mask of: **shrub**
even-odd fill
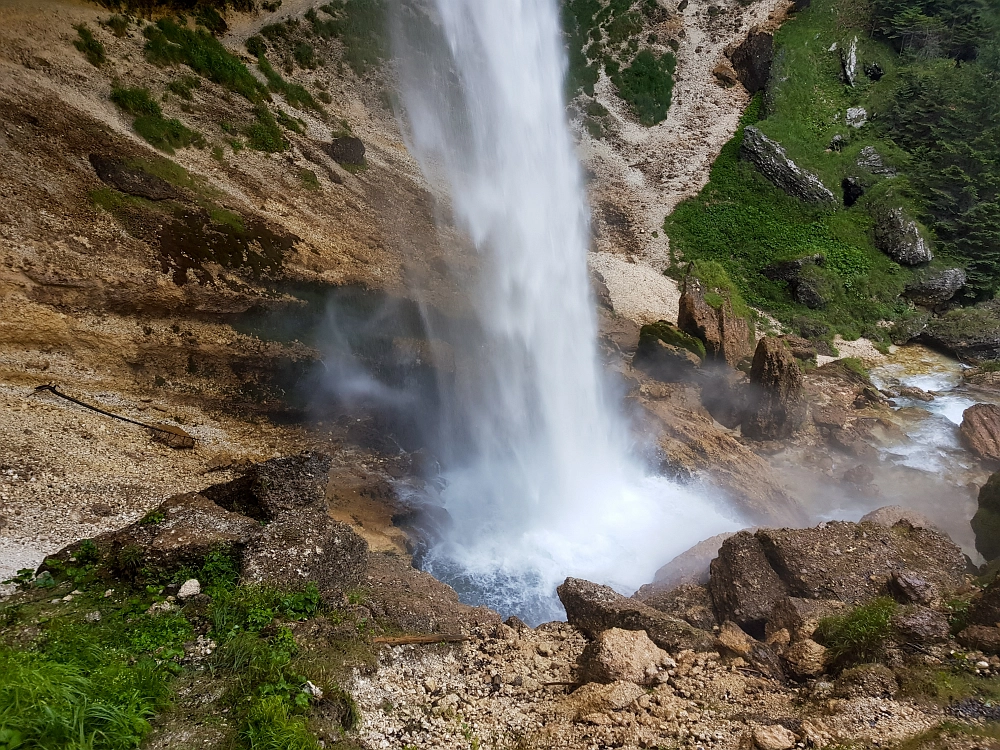
[[[629,66],[616,75],[612,75],[612,80],[622,97],[633,109],[641,124],[648,126],[654,125],[665,119],[671,102],[673,83],[673,76],[676,66],[676,59],[672,53],[666,53],[658,57],[648,50],[643,50],[636,55]]]
[[[201,84],[200,79],[195,76],[188,75],[167,83],[167,89],[173,93],[188,101],[192,100],[192,91],[196,88],[200,88]]]
[[[125,88],[113,85],[110,97],[111,101],[127,113],[137,117],[142,116],[160,117],[162,113],[160,105],[152,96],[148,89],[140,87]]]
[[[296,62],[300,67],[305,68],[314,69],[319,65],[313,48],[310,44],[303,42],[299,42],[296,46],[293,52],[293,56]]]
[[[100,67],[106,60],[106,54],[105,49],[102,43],[94,37],[92,33],[85,24],[81,24],[74,27],[77,31],[79,39],[73,41],[74,46],[83,53],[88,61],[96,67]]]
[[[127,36],[127,30],[129,23],[128,17],[116,14],[109,17],[106,23],[108,27],[116,37],[121,38]]]
[[[312,96],[303,86],[285,81],[282,77],[263,56],[258,58],[258,68],[264,75],[268,82],[268,87],[271,91],[282,94],[288,104],[299,109],[308,108],[322,113],[322,109]]]
[[[302,184],[306,189],[316,191],[320,189],[320,184],[317,176],[314,171],[304,168],[299,170],[299,177]]]
[[[133,127],[140,136],[156,148],[171,155],[178,148],[182,148],[194,145],[200,147],[204,146],[204,139],[199,133],[188,128],[178,120],[173,118],[167,119],[160,116],[140,116],[134,121]]]
[[[817,639],[829,649],[835,662],[844,665],[874,661],[881,657],[887,643],[893,635],[891,619],[896,610],[897,605],[892,599],[883,597],[857,607],[842,615],[825,618],[821,621],[816,634]]]
[[[254,107],[255,120],[246,130],[246,135],[248,139],[248,144],[252,149],[269,153],[281,152],[287,149],[288,145],[274,117],[266,105],[260,103]]]
[[[250,54],[258,58],[266,54],[267,48],[266,44],[261,36],[255,35],[248,38],[245,43],[246,48]]]

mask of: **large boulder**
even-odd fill
[[[661,648],[669,650],[686,649],[707,650],[711,647],[712,639],[708,633],[698,630],[682,620],[656,610],[638,601],[619,594],[609,587],[574,578],[569,578],[557,588],[558,595],[566,610],[568,622],[583,631],[592,638],[596,638],[601,632],[614,628],[629,630],[644,630],[652,641]]]
[[[967,273],[962,268],[949,268],[919,275],[909,282],[905,289],[905,295],[915,303],[923,306],[933,308],[948,302],[965,284],[967,280]]]
[[[628,630],[613,628],[602,632],[584,649],[579,662],[581,681],[609,684],[618,681],[625,681],[643,685],[656,685],[663,671],[676,665],[669,655],[650,640],[644,631]]]
[[[671,560],[656,571],[651,588],[669,590],[683,584],[708,584],[710,576],[710,565],[725,540],[733,536],[735,532],[723,532],[700,542]],[[643,586],[639,591],[639,599],[647,587]]]
[[[688,583],[667,590],[659,589],[651,584],[643,587],[632,597],[655,609],[680,619],[701,630],[710,631],[717,623],[711,596],[706,586]]]
[[[297,513],[309,508],[326,508],[325,492],[329,479],[330,457],[321,453],[307,451],[297,455],[272,459],[249,467],[243,475],[229,482],[212,486],[202,491],[204,495],[223,508],[246,515],[264,522],[269,522],[287,513]]]
[[[786,588],[769,563],[757,538],[753,533],[740,532],[725,540],[719,550],[718,557],[711,562],[709,588],[717,618],[721,622],[730,620],[751,635],[763,640],[767,620],[776,602],[786,596]]]
[[[986,587],[978,599],[974,601],[967,615],[967,621],[971,624],[985,626],[995,626],[1000,625],[1000,577],[997,577]]]
[[[678,329],[704,343],[706,360],[728,364],[733,367],[753,353],[753,338],[747,320],[735,314],[729,301],[725,299],[719,307],[714,307],[706,301],[704,288],[699,280],[689,275],[684,282],[679,304]]]
[[[986,483],[981,487],[978,497],[978,509],[971,521],[971,525],[975,535],[975,545],[977,550],[988,562],[1000,557],[1000,472],[996,472],[990,476]]]
[[[957,640],[962,646],[989,654],[1000,654],[1000,628],[977,625],[972,625],[962,630],[957,636]]]
[[[749,32],[745,40],[738,45],[727,48],[725,52],[730,61],[739,81],[750,94],[754,94],[765,89],[769,80],[771,67],[773,59],[773,33],[754,26]]]
[[[295,588],[307,582],[314,582],[324,598],[334,598],[348,590],[360,586],[366,566],[368,549],[367,543],[347,525],[335,521],[321,509],[294,513],[287,513],[265,525],[261,531],[247,546],[242,556],[241,577],[246,581],[267,583],[282,588]]]
[[[960,429],[961,440],[967,449],[983,460],[995,462],[1000,461],[1000,406],[992,404],[980,403],[968,408],[963,414],[963,419]]]
[[[760,440],[780,439],[791,435],[799,426],[804,416],[804,403],[802,399],[803,376],[796,360],[781,339],[768,336],[759,341],[751,369],[747,406],[743,416],[742,431],[744,436]]]
[[[805,679],[819,676],[824,672],[829,658],[827,648],[810,639],[804,639],[791,644],[781,656],[787,671],[793,676],[800,679]]]
[[[992,300],[972,307],[955,308],[940,316],[927,317],[923,326],[918,330],[914,330],[911,337],[936,348],[949,351],[961,360],[1000,360],[1000,301]],[[894,341],[904,337],[894,335]]]
[[[153,201],[158,201],[184,198],[175,187],[165,180],[142,170],[129,166],[123,161],[112,157],[95,154],[89,154],[89,161],[100,179],[120,192]]]
[[[796,165],[780,144],[764,135],[757,127],[747,126],[744,130],[744,137],[740,152],[742,157],[752,163],[762,174],[779,188],[792,196],[808,202],[823,204],[837,203],[837,199],[833,192],[825,186],[818,176]]]
[[[932,261],[933,255],[929,241],[914,220],[910,219],[900,207],[881,210],[876,216],[874,234],[876,247],[898,263],[904,265],[913,266]]]
[[[668,321],[659,322],[645,325],[640,329],[639,340],[632,364],[652,377],[665,382],[679,382],[693,379],[706,355],[705,345],[700,339],[684,332]]]
[[[361,140],[352,136],[336,137],[328,144],[324,144],[324,149],[332,159],[342,165],[357,166],[365,163],[365,146]]]
[[[905,521],[914,527],[921,528],[939,529],[927,516],[917,511],[897,505],[880,507],[866,514],[859,521],[863,523],[868,522],[888,527],[892,527],[900,521]]]
[[[121,529],[101,534],[90,540],[97,548],[100,559],[109,565],[111,570],[119,575],[131,576],[143,571],[168,574],[185,567],[197,568],[209,552],[218,551],[237,553],[259,533],[261,526],[255,520],[225,510],[200,494],[187,493],[170,497],[139,521]],[[82,543],[76,543],[47,558],[42,568],[54,559],[65,561],[79,550]]]

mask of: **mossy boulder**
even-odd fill
[[[682,331],[675,325],[667,321],[662,320],[655,323],[642,326],[640,330],[638,351],[649,350],[657,340],[667,344],[685,349],[695,354],[703,361],[706,357],[706,349],[704,343],[699,339]]]
[[[993,473],[980,490],[978,498],[978,510],[971,521],[971,525],[975,534],[975,545],[977,550],[988,561],[1000,558],[1000,472]]]
[[[694,377],[706,355],[704,344],[698,339],[683,332],[666,320],[641,327],[638,346],[632,364],[654,378],[667,382],[677,382],[690,380]]]

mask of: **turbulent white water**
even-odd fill
[[[412,149],[430,179],[445,183],[454,215],[480,254],[478,280],[469,292],[478,322],[462,331],[443,332],[455,351],[457,400],[445,421],[446,440],[444,505],[454,521],[445,540],[425,558],[424,567],[456,586],[464,599],[537,620],[561,615],[553,588],[569,574],[631,590],[649,580],[657,567],[695,542],[736,525],[707,501],[660,478],[650,477],[627,455],[624,424],[605,397],[596,347],[597,326],[586,266],[589,220],[581,173],[566,120],[563,91],[565,67],[556,0],[429,0],[427,14],[404,2],[398,10],[395,27],[402,102]]]

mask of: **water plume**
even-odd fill
[[[556,0],[430,0],[397,5],[393,28],[403,116],[411,150],[429,180],[445,188],[455,220],[478,252],[477,275],[466,287],[475,322],[431,331],[433,337],[449,342],[455,364],[440,428],[444,486],[440,499],[453,520],[446,537],[423,558],[422,566],[456,587],[463,599],[537,621],[562,615],[553,588],[567,575],[586,577],[628,591],[651,579],[656,567],[695,542],[737,525],[708,501],[661,478],[648,476],[629,455],[627,431],[605,389],[597,348],[597,323],[586,264],[590,227],[582,175],[566,119],[564,93],[565,61]]]

